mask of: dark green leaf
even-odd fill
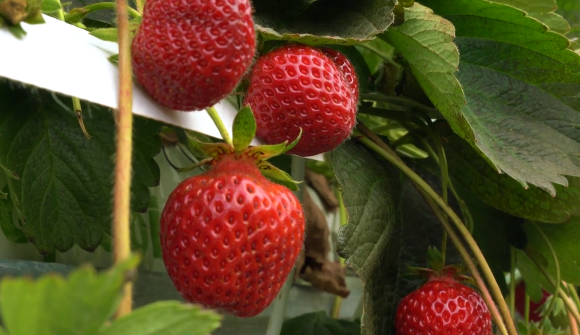
[[[580,236],[580,217],[575,216],[567,223],[558,225],[542,224],[537,224],[548,238],[553,247],[559,262],[561,276],[562,280],[575,285],[580,285],[580,265],[578,261],[580,258],[580,245],[575,237]],[[536,228],[529,224],[523,225],[530,245],[544,257],[548,261],[548,265],[547,269],[552,273],[552,278],[556,278],[553,257],[547,244]]]
[[[542,297],[542,288],[549,292],[554,292],[549,282],[539,270],[529,257],[522,250],[516,250],[516,260],[517,268],[521,274],[526,286],[526,291],[532,301],[539,302]]]
[[[7,185],[4,189],[4,193],[9,193],[8,197],[4,200],[0,199],[0,227],[2,231],[9,241],[16,243],[28,243],[28,239],[25,235],[20,228],[15,225],[13,214],[13,205],[9,191]]]
[[[392,10],[395,4],[395,0],[362,0],[358,1],[342,0],[255,0],[251,2],[255,8],[254,19],[257,30],[267,39],[297,41],[309,44],[355,44],[362,41],[371,40],[375,35],[384,31],[390,26],[393,20]]]
[[[82,267],[72,273],[65,279],[55,274],[48,274],[35,281],[25,278],[4,278],[0,285],[0,305],[4,325],[11,335],[89,335],[96,334],[105,322],[113,313],[122,295],[122,289],[129,272],[135,270],[139,260],[137,256],[130,259],[106,272],[97,274],[91,266]]]
[[[62,8],[61,4],[59,0],[43,0],[42,3],[41,7],[41,11],[44,13],[52,13],[61,10]]]
[[[63,106],[72,106],[71,99],[57,96],[42,90],[32,92],[26,89],[10,89],[8,84],[0,84],[0,97],[2,112],[0,116],[0,131],[4,139],[0,142],[0,160],[21,177],[21,182],[12,182],[20,202],[20,210],[25,220],[21,229],[42,254],[55,250],[66,251],[76,243],[83,249],[91,251],[98,247],[104,233],[110,233],[112,205],[111,201],[115,145],[115,124],[111,111],[94,105],[84,104],[84,122],[92,139],[85,138],[72,111],[63,109]],[[157,134],[159,125],[156,121],[135,117],[132,194],[131,203],[133,211],[141,212],[146,210],[149,200],[149,188],[159,183],[159,169],[153,158],[159,151],[160,139]]]
[[[285,321],[282,328],[280,335],[350,335],[360,335],[360,324],[353,322],[341,321],[328,317],[324,311],[305,314],[299,316]]]
[[[470,125],[463,114],[462,109],[465,104],[465,97],[460,84],[454,75],[459,65],[459,52],[453,41],[455,37],[455,29],[449,21],[439,16],[433,14],[432,10],[419,4],[415,4],[414,6],[405,10],[406,21],[402,25],[391,28],[379,36],[396,48],[406,59],[415,77],[431,101],[445,117],[455,131],[465,139],[473,139],[474,135]]]
[[[171,301],[163,301],[150,304],[140,308],[131,313],[126,315],[112,323],[110,327],[103,328],[99,335],[207,335],[219,327],[220,323],[221,317],[213,312],[202,310],[197,306]]]
[[[249,105],[243,107],[238,113],[234,119],[232,128],[233,144],[235,151],[242,151],[248,148],[255,136],[256,130],[256,123],[253,112]]]
[[[580,130],[576,125],[580,123],[580,56],[568,49],[569,42],[564,36],[547,31],[545,26],[515,8],[482,0],[453,0],[447,1],[425,0],[424,4],[452,22],[456,30],[456,42],[461,55],[459,70],[456,75],[464,89],[467,101],[463,111],[475,134],[475,144],[498,170],[511,176],[525,186],[529,184],[535,185],[554,195],[556,191],[553,183],[568,186],[568,181],[564,176],[580,176],[580,160],[577,155],[580,150]]]
[[[487,203],[505,212],[515,216],[545,222],[557,223],[567,221],[571,214],[580,214],[580,178],[570,178],[570,183],[567,188],[556,184],[557,194],[554,198],[537,187],[531,186],[527,189],[522,188],[517,181],[505,174],[500,174],[487,163],[471,146],[456,135],[447,130],[441,132],[446,143],[445,147],[449,168],[449,173],[478,197]]]
[[[159,237],[160,231],[160,224],[161,212],[158,205],[156,196],[152,194],[148,210],[149,222],[150,233],[152,244],[152,251],[153,257],[159,259],[162,257],[161,246]]]

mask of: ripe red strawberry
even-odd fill
[[[419,288],[402,299],[397,310],[395,322],[396,334],[401,335],[429,334],[434,335],[488,335],[492,334],[490,313],[484,301],[476,291],[469,287],[458,282],[451,277],[435,275]]]
[[[176,110],[187,111],[204,109],[212,106],[231,93],[251,64],[255,51],[255,35],[250,3],[246,0],[148,0],[145,6],[142,22],[132,43],[132,58],[133,70],[137,80],[156,101],[162,105]]]
[[[320,49],[336,64],[343,73],[352,90],[354,94],[355,101],[358,101],[359,93],[359,84],[355,69],[351,62],[348,59],[348,58],[341,53],[333,49],[327,48]]]
[[[301,127],[303,132],[300,142],[289,153],[304,156],[310,156],[329,151],[335,148],[349,136],[355,124],[358,93],[351,86],[358,87],[358,82],[354,73],[343,73],[340,63],[339,66],[321,50],[306,45],[288,44],[265,55],[259,59],[252,70],[248,92],[244,102],[252,107],[258,127],[256,134],[269,144],[279,143],[286,140],[293,141],[298,135]],[[349,84],[349,79],[354,78],[355,85]],[[341,62],[349,62],[342,55]]]
[[[542,297],[540,301],[536,303],[536,302],[530,300],[530,312],[529,317],[530,321],[535,322],[539,322],[541,319],[541,307],[551,295],[548,291],[542,290]],[[515,293],[515,306],[517,311],[521,316],[525,316],[525,283],[522,279],[516,286]]]
[[[262,176],[252,157],[246,153],[240,154],[229,153],[216,156],[212,162],[212,167],[208,172],[185,180],[172,192],[163,211],[160,226],[160,236],[164,263],[176,288],[187,301],[204,305],[209,308],[222,310],[240,317],[250,317],[259,314],[272,302],[287,278],[299,254],[303,243],[305,219],[301,205],[289,189],[271,182]]]

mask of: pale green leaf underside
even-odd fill
[[[161,301],[144,306],[121,318],[112,323],[111,326],[102,329],[99,335],[207,335],[219,327],[221,318],[218,314],[210,311],[203,311],[198,306],[186,304],[174,301]]]
[[[470,139],[474,138],[473,132],[461,110],[465,103],[465,97],[460,84],[454,75],[459,65],[459,52],[453,41],[455,37],[455,29],[449,21],[439,16],[433,14],[432,10],[419,4],[416,4],[410,8],[405,9],[405,23],[396,27],[392,27],[380,37],[392,45],[406,58],[415,76],[429,98],[445,117],[457,133],[461,134],[463,138]]]
[[[564,17],[568,22],[571,26],[571,31],[567,35],[568,38],[580,38],[580,1],[576,0],[557,0],[558,8],[556,12]]]
[[[347,141],[330,153],[331,165],[341,187],[344,201],[348,216],[348,224],[341,227],[338,240],[338,251],[345,258],[346,262],[359,276],[365,282],[370,279],[380,263],[379,255],[386,246],[395,224],[397,209],[396,201],[400,192],[400,187],[394,177],[385,172],[385,167],[369,152],[362,146],[351,141]]]
[[[296,41],[313,45],[330,44],[338,44],[349,45],[373,39],[375,35],[384,31],[390,26],[394,19],[392,11],[395,4],[395,0],[360,0],[356,1],[344,0],[319,0],[315,1],[303,0],[290,1],[286,0],[254,0],[252,3],[255,9],[254,18],[256,29],[267,39]]]
[[[542,13],[553,12],[556,8],[556,4],[555,0],[493,0],[493,2],[500,3],[514,7],[522,10],[528,12],[533,12]]]
[[[517,180],[523,185],[533,184],[554,195],[556,191],[553,184],[568,185],[568,180],[563,176],[580,176],[580,130],[578,126],[580,122],[580,56],[567,49],[569,42],[564,36],[547,31],[545,26],[514,8],[481,0],[458,0],[446,1],[444,5],[440,1],[428,0],[427,4],[455,25],[457,36],[456,41],[461,55],[460,68],[456,75],[464,89],[467,101],[463,111],[475,133],[476,145],[496,168]]]
[[[444,140],[450,175],[462,184],[469,188],[478,198],[502,211],[518,217],[550,223],[560,223],[569,220],[571,215],[580,215],[580,178],[572,177],[568,187],[555,185],[557,196],[553,197],[535,186],[531,186],[527,189],[522,188],[520,184],[512,178],[505,174],[500,174],[491,166],[468,144],[450,131],[442,132]]]

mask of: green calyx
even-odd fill
[[[289,174],[266,161],[271,158],[285,153],[295,147],[301,137],[302,130],[295,140],[290,143],[286,141],[282,143],[273,145],[265,145],[250,147],[251,142],[255,137],[257,127],[253,112],[250,106],[244,106],[235,117],[232,128],[233,134],[232,145],[221,142],[214,143],[206,136],[197,132],[191,131],[186,131],[188,139],[188,148],[197,157],[207,157],[200,164],[207,164],[214,158],[220,155],[229,154],[235,154],[240,157],[245,155],[253,158],[257,166],[265,177],[288,188],[293,191],[298,190],[298,182],[293,180]]]
[[[474,285],[475,283],[471,277],[464,275],[464,273],[467,273],[467,269],[463,266],[455,265],[449,265],[445,266],[442,253],[436,247],[430,247],[427,252],[427,258],[428,268],[415,267],[407,266],[408,272],[408,276],[415,277],[421,277],[430,279],[436,277],[449,277],[461,282],[468,283]]]

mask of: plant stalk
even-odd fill
[[[127,0],[116,0],[116,5],[118,28],[119,58],[119,103],[117,115],[116,157],[115,170],[114,199],[113,216],[114,258],[115,263],[119,263],[127,259],[130,255],[131,250],[130,241],[130,192],[131,184],[133,120],[132,109],[132,72],[129,27],[127,8]],[[132,285],[129,281],[125,285],[122,299],[117,310],[116,317],[120,317],[132,311]]]
[[[206,109],[207,112],[218,129],[223,140],[229,145],[233,147],[233,142],[228,131],[227,130],[217,111],[214,106],[213,106]]]
[[[514,335],[518,334],[506,303],[500,289],[486,260],[477,244],[466,227],[458,216],[430,186],[401,160],[388,146],[361,123],[356,127],[364,134],[370,137],[359,137],[358,140],[369,148],[394,165],[401,171],[433,200],[453,222],[460,233],[473,253],[487,281],[490,286],[490,290],[493,295],[501,313],[506,323],[509,334]],[[381,145],[377,144],[371,140],[371,136],[378,140]],[[490,310],[493,307],[489,306]]]
[[[516,260],[516,253],[513,247],[511,247],[510,250],[511,254],[510,275],[510,295],[509,306],[512,317],[515,317],[515,292],[516,282],[515,278]]]

